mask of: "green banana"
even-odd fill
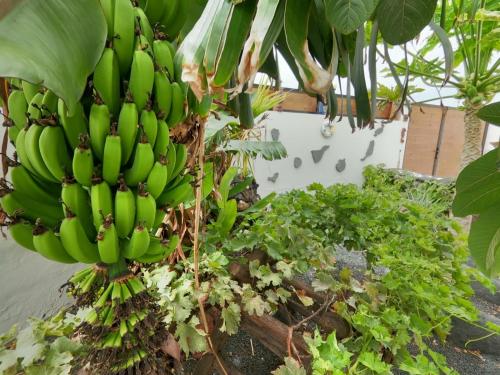
[[[58,205],[58,198],[52,194],[42,187],[40,185],[32,176],[30,172],[20,163],[14,163],[9,166],[10,176],[14,189],[20,193],[36,201],[45,202],[49,204]]]
[[[50,205],[43,202],[32,200],[21,194],[19,192],[3,188],[0,192],[0,200],[2,208],[9,217],[20,217],[35,221],[41,217],[45,223],[51,227],[55,226],[63,217],[61,206]]]
[[[16,154],[21,164],[32,174],[40,177],[30,162],[25,146],[25,139],[28,127],[24,127],[19,133],[16,140]]]
[[[119,238],[127,238],[133,230],[135,222],[136,205],[134,193],[128,188],[123,179],[121,179],[120,184],[117,190],[115,198],[115,225]]]
[[[44,127],[39,125],[34,124],[29,127],[26,133],[25,137],[24,142],[25,149],[29,159],[30,163],[39,176],[48,181],[58,182],[58,179],[54,177],[45,164],[40,151],[40,138]]]
[[[157,23],[161,18],[165,10],[166,4],[167,6],[167,1],[163,0],[148,0],[145,8],[145,12],[150,23],[153,24]]]
[[[136,36],[134,50],[141,50],[147,53],[152,56],[153,55],[153,51],[150,43],[147,38],[147,37],[142,34],[140,34]]]
[[[159,159],[154,165],[147,179],[146,187],[148,191],[156,200],[163,191],[167,183],[168,179],[168,173],[167,160],[164,155],[160,155]]]
[[[171,53],[171,47],[169,42],[165,40],[156,40],[152,43],[153,49],[155,62],[158,67],[163,71],[168,74],[168,76],[172,81],[174,79],[175,75],[173,57]]]
[[[60,182],[68,172],[71,171],[71,160],[66,145],[64,133],[62,128],[58,126],[46,126],[43,130],[39,138],[39,147],[42,158],[47,168],[54,177]]]
[[[157,199],[157,205],[167,205],[171,207],[175,207],[180,204],[188,200],[194,196],[193,189],[191,185],[191,181],[187,181],[182,183],[174,188],[170,188],[165,190]]]
[[[105,306],[111,293],[113,289],[113,283],[109,283],[109,284],[102,294],[101,294],[99,298],[94,305],[95,308],[101,308]]]
[[[114,24],[115,0],[100,0],[101,7],[103,11],[106,20],[108,33],[107,35],[107,39],[112,40],[114,36],[114,30],[113,32]]]
[[[42,103],[44,96],[45,95],[41,92],[37,92],[30,102],[29,103],[27,113],[28,113],[28,117],[32,120],[37,120],[41,118],[42,116]]]
[[[33,84],[29,82],[25,81],[22,81],[22,89],[27,102],[28,103],[30,103],[35,95],[40,92],[41,88],[41,85],[37,84]]]
[[[129,241],[123,250],[123,256],[128,259],[136,259],[140,257],[146,253],[148,249],[150,242],[150,236],[147,229],[142,224],[138,224],[134,229],[134,230]]]
[[[131,97],[128,93],[125,102],[122,106],[119,117],[118,124],[118,132],[120,136],[122,148],[122,165],[125,165],[128,161],[133,151],[136,140],[138,129],[138,112],[135,104],[131,99]]]
[[[173,180],[172,176],[176,165],[176,159],[177,151],[175,145],[176,144],[171,143],[170,144],[167,149],[166,155],[167,159],[168,174],[168,178],[169,180]]]
[[[89,145],[89,139],[88,135],[84,134],[80,138],[80,144],[75,149],[72,164],[73,174],[77,182],[84,186],[89,187],[92,185],[92,180],[94,165],[92,152]]]
[[[8,225],[9,232],[13,240],[22,247],[28,249],[32,251],[36,251],[33,241],[33,230],[34,228],[32,224],[26,221],[20,220],[16,220]]]
[[[158,125],[156,141],[154,147],[154,151],[155,159],[158,160],[161,155],[167,154],[170,142],[170,135],[169,128],[167,124],[164,120],[159,120]],[[175,159],[173,162],[175,166]],[[175,158],[175,152],[174,155]],[[170,158],[169,161],[170,164]]]
[[[104,147],[107,135],[110,133],[110,113],[107,105],[103,104],[100,98],[96,98],[96,102],[92,104],[89,117],[89,129],[91,146],[95,156],[96,156],[101,160],[103,160]]]
[[[176,249],[178,245],[180,240],[178,236],[174,235],[168,240],[161,240],[157,238],[151,238],[150,245],[147,251],[143,256],[138,258],[137,260],[142,263],[155,263],[160,261],[171,255]]]
[[[9,138],[14,145],[16,144],[17,138],[20,132],[20,130],[15,126],[13,124],[6,125],[6,123],[8,124],[9,119],[7,122],[4,122],[3,126],[7,126],[8,130],[7,129]]]
[[[103,155],[103,164],[102,171],[104,180],[111,186],[117,185],[118,178],[120,173],[122,153],[121,148],[121,141],[120,137],[117,132],[116,125],[117,124],[113,124],[111,128],[111,132],[106,138]]]
[[[55,94],[55,93],[50,90],[47,89],[44,94],[41,107],[42,109],[42,115],[43,117],[47,117],[57,112],[58,98]]]
[[[82,103],[78,102],[75,109],[73,116],[68,116],[68,111],[66,106],[63,100],[59,98],[58,105],[58,112],[59,120],[63,128],[68,142],[71,147],[71,149],[75,149],[80,143],[80,135],[88,133],[88,123],[84,111]]]
[[[143,133],[141,136],[140,142],[137,145],[134,157],[132,166],[127,170],[126,170],[124,175],[128,185],[131,186],[135,186],[141,182],[145,182],[153,166],[154,162],[154,153],[151,145],[148,141],[147,136]]]
[[[68,210],[66,218],[62,222],[60,228],[60,238],[66,252],[73,258],[80,262],[89,264],[99,262],[100,260],[97,245],[90,241],[87,237],[84,229],[78,217]]]
[[[135,17],[134,8],[130,0],[115,0],[113,32],[114,33],[113,46],[117,55],[120,68],[120,72],[123,78],[129,70],[132,61],[135,37]]]
[[[153,43],[154,35],[154,33],[148,18],[144,12],[140,7],[135,7],[134,9],[136,20],[137,26],[138,26],[141,33],[145,36],[147,40],[150,45]]]
[[[136,199],[136,224],[143,224],[149,231],[153,226],[155,221],[156,211],[156,203],[154,197],[145,190],[145,186],[141,183],[138,187],[138,191]]]
[[[186,163],[188,154],[187,153],[187,147],[183,144],[177,144],[176,146],[175,144],[176,152],[176,162],[175,167],[172,171],[170,176],[169,174],[169,181],[170,181],[177,176],[184,170]]]
[[[111,190],[108,184],[100,178],[94,178],[92,182],[91,193],[91,201],[92,213],[94,225],[97,229],[102,225],[104,218],[108,215],[113,214],[113,203]]]
[[[82,225],[89,240],[93,240],[96,235],[96,231],[92,221],[92,212],[89,200],[89,194],[82,186],[70,178],[66,178],[64,181],[62,186],[61,197],[64,207],[65,213],[69,210],[75,214],[79,218]]]
[[[57,262],[69,264],[76,263],[76,260],[67,253],[64,248],[60,238],[51,230],[43,226],[38,222],[33,231],[33,244],[37,252],[46,258]]]
[[[171,109],[169,115],[167,119],[167,124],[168,122],[170,128],[174,127],[183,120],[185,113],[185,96],[184,92],[181,87],[177,82],[171,84],[172,90],[172,100]]]
[[[153,226],[153,232],[161,226],[165,217],[165,216],[168,212],[168,207],[166,206],[162,207],[157,208],[155,216],[155,220]]]
[[[26,125],[26,121],[27,119],[26,115],[28,104],[24,95],[23,91],[19,90],[12,90],[12,91],[8,98],[8,102],[9,116],[12,121],[17,129],[20,130]]]
[[[141,112],[140,121],[142,128],[148,139],[149,143],[153,146],[155,145],[158,129],[158,121],[155,113],[151,107],[151,101],[149,101],[145,109]]]
[[[98,95],[108,107],[110,112],[116,117],[119,115],[120,105],[120,70],[117,57],[115,51],[111,48],[106,48],[103,53],[100,60],[95,69],[93,76],[93,85]]]
[[[154,81],[154,65],[151,56],[146,52],[142,50],[135,50],[131,70],[130,78],[128,87],[132,95],[138,111],[141,111],[145,106],[149,98],[152,94]]]
[[[120,254],[120,250],[117,232],[114,224],[112,215],[108,215],[99,229],[99,232],[97,237],[99,254],[100,254],[100,258],[104,263],[111,264],[116,263],[119,259]]]
[[[170,113],[172,105],[172,86],[168,77],[167,77],[165,72],[159,70],[154,73],[154,91],[156,102],[156,106],[160,112],[161,117],[166,118]]]

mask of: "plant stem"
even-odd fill
[[[464,141],[464,145],[461,158],[461,170],[475,160],[482,156],[482,125],[481,121],[477,115],[478,108],[474,107],[467,99],[464,104],[466,108],[464,126],[465,126]]]
[[[200,287],[199,274],[199,234],[201,211],[202,189],[202,183],[204,171],[205,144],[204,139],[206,119],[199,119],[198,148],[198,172],[196,188],[195,215],[194,241],[193,248],[194,275],[195,279],[195,287],[198,291]]]

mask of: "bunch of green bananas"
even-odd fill
[[[64,102],[48,89],[24,81],[12,80],[8,101],[9,117],[6,122],[16,153],[14,160],[9,160],[10,172],[8,179],[0,180],[0,204],[9,217],[8,224],[12,238],[23,247],[56,262],[96,264],[75,274],[70,281],[71,291],[79,305],[92,306],[92,311],[87,318],[88,331],[82,333],[83,340],[93,345],[96,356],[88,358],[88,363],[105,366],[92,368],[92,374],[127,373],[127,369],[141,365],[157,366],[156,356],[164,329],[160,318],[151,315],[155,310],[154,302],[137,275],[130,273],[129,262],[153,263],[163,260],[180,246],[180,237],[172,233],[169,238],[159,238],[155,235],[169,209],[194,201],[194,178],[187,170],[188,151],[186,145],[170,142],[170,130],[187,118],[188,88],[179,78],[179,69],[174,62],[176,47],[166,39],[177,35],[185,20],[185,0],[153,0],[136,2],[129,0],[100,0],[108,25],[108,43],[89,81],[89,89],[71,114]],[[203,182],[204,198],[213,189],[214,173],[208,173]],[[202,108],[209,108],[212,101],[206,100]],[[168,25],[158,31],[157,25]]]
[[[46,88],[26,82],[14,84],[8,100],[11,139],[15,146],[18,161],[11,161],[10,183],[4,182],[0,191],[2,208],[13,218],[9,227],[13,238],[22,246],[35,251],[49,259],[64,263],[116,263],[121,258],[151,263],[162,259],[176,249],[154,236],[167,209],[194,198],[193,177],[185,172],[187,149],[185,145],[171,143],[168,131],[186,118],[187,87],[181,82],[176,82],[174,63],[175,47],[165,39],[163,32],[155,32],[149,21],[158,22],[158,14],[172,12],[177,1],[148,1],[144,11],[129,0],[101,0],[107,21],[110,40],[91,78],[92,95],[86,95],[73,113],[69,113],[63,101]],[[164,20],[173,16],[165,14]],[[167,8],[167,3],[175,4]]]

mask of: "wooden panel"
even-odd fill
[[[464,143],[464,112],[459,110],[450,108],[447,113],[444,125],[440,149],[437,162],[436,176],[443,177],[455,177],[460,173],[461,155]],[[482,130],[484,133],[484,125]]]
[[[436,150],[439,134],[442,112],[440,107],[418,106],[413,106],[411,114],[407,137],[407,141],[405,154],[403,168],[415,172],[428,175],[432,174]]]
[[[460,170],[460,162],[464,141],[464,112],[453,109],[449,109],[446,116],[442,133],[441,145],[438,156],[436,172],[436,176],[443,177],[456,177]]]
[[[316,96],[310,96],[303,92],[283,90],[287,93],[287,97],[282,104],[274,108],[274,110],[279,111],[301,112],[312,113],[317,113],[317,100]],[[338,115],[347,115],[347,101],[345,97],[339,97],[337,98],[338,106]],[[387,118],[391,108],[386,109],[382,110],[377,109],[376,118]],[[357,107],[354,99],[351,99],[352,111],[354,118],[357,114]]]
[[[310,96],[304,93],[298,92],[287,92],[287,96],[284,102],[274,110],[283,111],[303,112],[312,113],[317,113],[317,100],[315,96]]]

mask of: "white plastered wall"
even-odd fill
[[[279,132],[279,139],[287,149],[288,158],[270,162],[259,158],[254,165],[256,179],[259,185],[259,193],[263,196],[271,192],[284,192],[297,188],[304,188],[316,181],[327,186],[337,183],[352,183],[360,185],[363,181],[362,173],[365,166],[370,165],[384,164],[387,168],[402,168],[406,139],[407,122],[399,121],[394,121],[383,126],[383,132],[380,132],[381,122],[377,122],[375,129],[356,130],[353,134],[346,117],[340,122],[334,122],[334,134],[329,138],[325,138],[321,132],[321,128],[325,121],[323,115],[283,112],[269,112],[269,117],[264,122],[263,139],[272,140],[271,131],[276,128]],[[320,162],[314,163],[311,151],[321,149],[325,146],[329,146]],[[338,172],[335,167],[340,159],[345,159],[346,166],[344,171]],[[365,156],[371,141],[374,141],[373,154],[362,161]],[[302,165],[298,168],[294,167],[294,158],[301,158]],[[274,177],[279,174],[274,182],[269,181]]]

